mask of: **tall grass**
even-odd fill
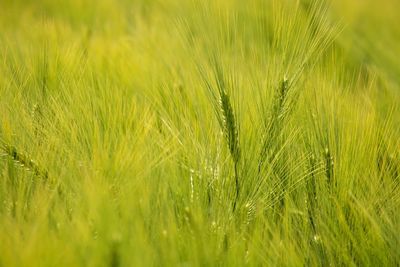
[[[396,19],[399,3],[393,0],[363,2],[302,0],[298,1],[258,0],[242,1],[116,0],[26,1],[2,1],[0,14],[0,266],[398,266],[400,262],[400,190],[399,65],[394,57],[399,49]]]

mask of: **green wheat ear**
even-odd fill
[[[238,169],[239,167],[241,152],[239,141],[238,123],[234,113],[233,107],[231,103],[231,99],[228,93],[222,68],[220,66],[218,63],[215,63],[215,77],[217,84],[219,96],[219,107],[221,116],[220,123],[227,144],[234,164],[235,186],[235,198],[233,204],[233,210],[235,212],[240,192],[240,185]]]
[[[273,155],[273,151],[271,151],[275,144],[277,139],[281,133],[283,125],[287,112],[290,108],[290,102],[288,98],[288,93],[290,89],[290,83],[286,75],[279,84],[275,91],[274,99],[272,104],[270,114],[271,114],[269,119],[266,123],[265,131],[264,131],[258,165],[259,173],[263,167],[265,162],[269,161]]]
[[[222,116],[222,127],[226,141],[228,145],[231,155],[235,164],[239,162],[240,158],[240,153],[239,138],[238,129],[236,125],[237,124],[235,118],[234,112],[231,103],[230,98],[226,91],[220,90],[220,94],[219,103]]]
[[[13,146],[8,144],[3,141],[0,141],[0,149],[2,150],[11,158],[17,163],[39,176],[47,180],[48,176],[48,172],[43,168],[42,168],[33,160],[25,154],[19,151]]]
[[[236,165],[239,161],[241,152],[239,142],[239,135],[238,124],[237,120],[235,116],[233,107],[231,103],[231,98],[228,92],[227,86],[234,86],[230,83],[226,84],[226,82],[223,71],[221,67],[218,63],[214,63],[214,72],[218,90],[218,102],[220,118],[219,121],[222,129],[233,160]]]
[[[203,71],[201,74],[206,86],[213,98],[213,104],[216,116],[224,136],[225,141],[228,147],[234,166],[235,194],[235,198],[233,204],[233,209],[235,211],[240,192],[239,167],[241,156],[241,152],[239,138],[239,131],[238,122],[234,112],[233,106],[231,102],[231,97],[228,92],[228,86],[233,87],[232,81],[228,81],[227,82],[222,69],[216,58],[213,60],[214,72],[214,77],[217,89],[209,81]]]
[[[238,129],[236,125],[235,115],[234,114],[229,95],[223,90],[219,90],[220,96],[219,102],[222,115],[222,127],[226,141],[230,150],[230,154],[232,158],[234,163],[235,179],[235,186],[236,194],[233,206],[233,210],[235,211],[240,192],[240,187],[238,173],[238,168],[240,159],[240,155],[239,136]]]

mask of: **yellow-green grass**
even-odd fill
[[[134,0],[1,0],[0,5],[0,266],[368,266],[399,266],[400,259],[400,64],[396,57],[400,52],[400,29],[397,24],[397,11],[400,7],[398,0],[333,1],[329,2],[309,0]]]

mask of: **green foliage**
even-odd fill
[[[397,23],[398,0],[373,1],[259,0],[150,0],[71,0],[5,1],[0,5],[0,266],[398,266],[400,262],[400,97],[399,30]]]

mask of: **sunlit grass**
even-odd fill
[[[399,3],[395,0],[372,1],[338,1],[218,0],[214,1],[144,0],[5,1],[0,1],[0,266],[398,266],[400,262],[400,126],[400,65],[396,59],[400,46],[400,36],[396,21]]]

